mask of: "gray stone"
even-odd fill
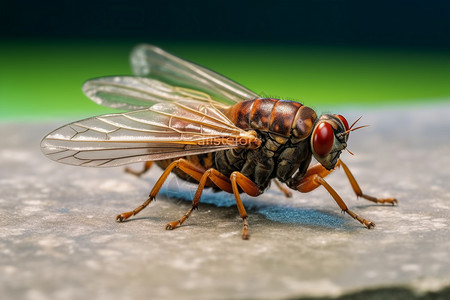
[[[140,179],[123,172],[123,168],[97,169],[66,166],[48,160],[40,153],[39,142],[44,135],[56,127],[72,120],[48,123],[0,123],[0,289],[3,299],[165,299],[290,299],[306,297],[332,297],[378,299],[390,294],[402,298],[433,296],[448,297],[450,282],[449,202],[450,158],[450,105],[437,104],[424,107],[384,109],[369,112],[365,109],[346,110],[349,122],[364,114],[360,123],[372,126],[350,133],[349,148],[356,156],[343,153],[342,158],[353,172],[365,193],[381,197],[397,197],[399,206],[376,205],[355,196],[342,170],[335,172],[326,178],[354,211],[376,223],[376,228],[369,230],[342,212],[323,187],[305,195],[294,191],[294,198],[288,199],[274,186],[259,198],[243,197],[248,212],[251,238],[248,242],[240,239],[241,223],[232,195],[205,191],[200,207],[182,227],[172,231],[165,231],[164,225],[181,217],[190,206],[189,202],[196,187],[170,176],[156,202],[128,222],[116,224],[114,217],[118,213],[130,210],[141,204],[161,172],[156,166]]]

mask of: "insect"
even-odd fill
[[[377,198],[364,194],[347,166],[340,158],[341,152],[346,149],[349,133],[362,127],[349,126],[347,121],[343,116],[335,114],[324,114],[318,117],[314,110],[297,102],[263,97],[229,79],[197,64],[184,60],[152,45],[139,45],[132,50],[131,60],[134,76],[118,76],[104,77],[88,80],[83,86],[84,93],[96,103],[127,111],[122,113],[102,115],[68,124],[48,134],[41,142],[42,152],[51,159],[66,164],[89,167],[108,167],[146,161],[144,170],[140,172],[128,171],[140,175],[149,169],[153,161],[165,170],[152,188],[147,200],[134,210],[117,215],[116,220],[121,222],[139,213],[154,200],[171,171],[184,180],[199,183],[191,207],[181,218],[166,225],[166,229],[171,230],[181,225],[199,205],[202,191],[207,187],[234,194],[240,216],[243,220],[241,236],[244,240],[249,238],[248,216],[241,199],[240,193],[257,196],[263,193],[273,181],[286,195],[291,196],[288,188],[305,193],[322,186],[329,192],[341,210],[369,228],[376,226],[373,222],[358,215],[349,209],[342,199],[324,178],[338,167],[342,167],[356,195],[376,203],[396,205],[396,198]],[[313,156],[319,163],[311,165]]]

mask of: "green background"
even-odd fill
[[[149,41],[175,54],[198,63],[225,75],[264,96],[300,101],[308,106],[325,109],[338,106],[382,106],[423,104],[432,101],[446,101],[450,99],[450,52],[441,50],[373,47],[334,47],[299,45],[240,43],[211,43],[205,42],[185,43]],[[131,73],[129,65],[129,52],[138,41],[48,40],[12,39],[0,41],[0,119],[32,119],[48,117],[85,116],[113,111],[92,102],[81,93],[81,85],[85,80],[95,77]]]
[[[199,0],[185,1],[81,0],[35,1],[31,0],[13,1],[7,0],[0,10],[0,120],[88,116],[112,111],[90,102],[81,92],[81,85],[85,80],[95,77],[131,73],[128,60],[130,49],[137,43],[152,43],[182,57],[198,63],[225,75],[264,96],[296,100],[321,111],[341,107],[389,108],[393,106],[429,105],[450,99],[450,1],[390,0],[366,1],[355,0],[241,1],[236,0],[222,1]]]

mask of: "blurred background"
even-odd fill
[[[87,79],[100,76],[131,73],[128,60],[129,50],[137,43],[152,43],[184,58],[194,61],[229,77],[262,95],[300,101],[309,106],[325,110],[338,106],[362,106],[377,107],[427,105],[450,100],[450,1],[393,0],[389,1],[326,0],[272,1],[149,1],[143,2],[110,0],[106,1],[29,1],[3,0],[0,12],[0,120],[79,116],[86,116],[110,111],[89,101],[81,92],[81,85]]]

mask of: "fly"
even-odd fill
[[[373,222],[358,215],[349,209],[342,199],[324,178],[338,167],[342,167],[356,195],[373,202],[393,205],[397,203],[396,198],[377,198],[364,194],[349,169],[339,157],[342,151],[346,149],[349,133],[362,127],[353,128],[342,115],[324,114],[318,117],[314,110],[297,102],[262,97],[233,81],[206,68],[180,58],[152,45],[139,45],[132,51],[131,60],[134,76],[114,76],[91,79],[84,83],[83,92],[97,104],[127,111],[123,113],[102,115],[78,121],[64,126],[48,134],[41,142],[41,149],[46,156],[55,161],[67,164],[90,167],[110,167],[145,161],[145,168],[140,172],[125,170],[139,176],[149,169],[153,161],[164,170],[145,202],[134,210],[117,215],[115,220],[122,222],[140,212],[154,200],[171,171],[184,180],[199,183],[191,207],[181,218],[166,225],[166,229],[171,230],[183,224],[193,211],[198,208],[203,189],[207,187],[234,194],[238,210],[243,222],[241,237],[245,240],[249,238],[248,216],[241,200],[241,192],[255,197],[263,193],[273,180],[286,196],[291,196],[290,189],[306,193],[322,186],[327,190],[342,210],[368,228],[376,226]],[[319,163],[311,165],[313,156]]]

